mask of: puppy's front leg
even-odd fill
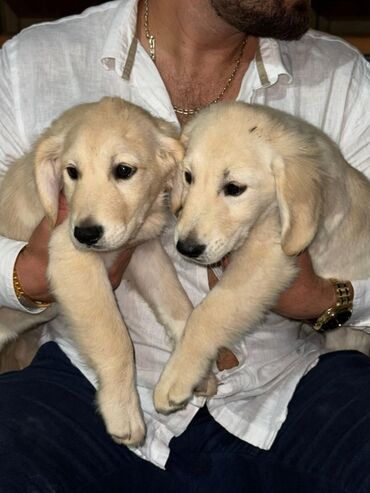
[[[159,322],[165,327],[174,347],[178,344],[182,337],[188,319],[193,310],[193,306],[179,280],[171,260],[158,239],[154,239],[143,244],[136,249],[124,276],[132,281],[136,288],[150,306]],[[213,396],[217,391],[217,379],[211,371],[196,388],[196,394],[203,396]]]
[[[52,289],[70,328],[72,335],[88,362],[96,372],[98,379],[97,403],[106,425],[107,431],[115,441],[129,445],[139,445],[143,440],[146,433],[135,384],[133,347],[117,306],[102,258],[97,253],[86,251],[78,251],[71,243],[68,230],[68,222],[64,223],[55,229],[50,241],[50,256],[48,272]]]
[[[284,255],[279,244],[268,245],[260,265],[255,264],[261,250],[261,244],[256,248],[256,252],[244,252],[250,255],[235,254],[223,277],[201,304],[196,307],[189,319],[183,338],[175,350],[163,372],[154,394],[155,407],[160,412],[167,414],[185,406],[192,396],[195,388],[207,373],[215,358],[220,347],[230,347],[239,338],[258,323],[267,309],[271,308],[280,292],[289,285],[296,271],[294,260]]]

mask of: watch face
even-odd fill
[[[336,313],[322,325],[319,331],[322,332],[327,332],[335,329],[341,326],[347,322],[351,316],[352,312],[348,309],[343,309],[345,310],[339,311]]]
[[[336,320],[338,321],[338,325],[340,326],[344,324],[348,321],[351,316],[352,312],[349,310],[345,310],[342,312],[340,312],[336,314]]]

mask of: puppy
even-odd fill
[[[144,439],[145,428],[135,385],[132,344],[118,308],[106,272],[122,248],[142,243],[135,251],[126,274],[145,298],[174,341],[178,340],[192,308],[191,304],[179,282],[173,267],[157,239],[167,220],[167,208],[164,200],[165,190],[177,165],[183,154],[183,149],[171,125],[150,115],[142,109],[119,98],[104,98],[99,102],[83,104],[66,111],[46,130],[29,152],[11,166],[0,187],[0,234],[13,239],[27,241],[34,229],[46,214],[52,227],[57,217],[59,191],[63,190],[69,209],[69,218],[54,229],[50,240],[48,275],[51,288],[57,302],[39,315],[4,308],[0,308],[0,348],[19,334],[50,319],[59,313],[64,316],[72,336],[96,373],[98,380],[97,402],[108,431],[117,442],[133,445],[139,445]],[[157,287],[161,278],[161,288]]]
[[[370,240],[370,186],[368,180],[346,162],[336,145],[323,133],[307,123],[282,112],[265,107],[238,103],[222,103],[204,110],[185,126],[182,138],[186,151],[183,163],[182,180],[173,199],[180,211],[175,236],[178,251],[187,258],[204,265],[214,264],[230,253],[230,262],[221,280],[200,305],[195,308],[188,321],[183,338],[170,359],[155,390],[155,405],[158,411],[167,413],[185,406],[198,382],[208,370],[220,347],[231,345],[247,331],[261,322],[265,312],[273,307],[280,293],[291,284],[297,272],[296,255],[308,248],[316,272],[322,277],[355,280],[370,277],[370,256],[368,252]],[[345,334],[346,344],[353,347],[357,336],[369,350],[369,339],[366,334],[348,329]],[[342,329],[329,334],[331,347],[339,347],[336,340],[341,334]]]

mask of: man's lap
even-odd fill
[[[95,389],[72,364],[55,343],[48,343],[42,347],[31,366],[21,372],[13,372],[0,376],[0,404],[0,449],[2,466],[0,468],[0,493],[39,493],[49,492],[58,493],[97,492],[101,493],[125,491],[124,484],[128,485],[128,491],[141,491],[135,486],[139,478],[135,474],[139,466],[143,479],[145,471],[149,466],[151,475],[160,474],[161,470],[140,459],[125,447],[115,444],[107,434],[94,403]]]
[[[74,493],[157,492],[245,492],[293,493],[345,492],[368,493],[370,489],[370,474],[368,466],[370,458],[370,400],[368,389],[370,385],[370,359],[356,352],[344,352],[328,354],[321,358],[320,363],[302,379],[289,406],[288,416],[271,450],[263,451],[243,442],[227,432],[215,422],[205,409],[200,411],[183,435],[171,441],[171,452],[166,472],[139,458],[123,446],[115,444],[106,433],[103,423],[94,406],[95,389],[71,363],[53,342],[42,347],[32,366],[25,370],[0,376],[0,492],[9,493]]]

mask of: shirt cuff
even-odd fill
[[[4,307],[19,310],[28,313],[39,313],[43,311],[43,308],[26,308],[20,303],[15,293],[13,283],[13,272],[15,263],[18,255],[27,243],[27,242],[11,240],[4,237],[0,237],[0,253],[1,251],[0,260],[0,307]]]
[[[353,312],[348,324],[352,326],[363,326],[369,328],[370,326],[370,280],[359,280],[355,281],[351,281],[354,289]]]

